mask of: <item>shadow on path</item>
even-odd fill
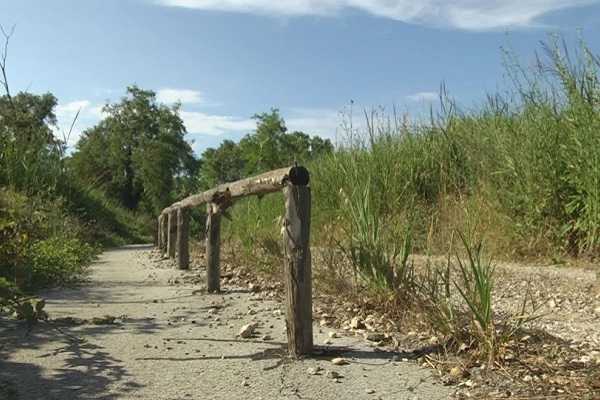
[[[123,361],[107,352],[103,346],[73,339],[59,333],[47,324],[40,324],[30,327],[23,323],[2,321],[0,349],[0,398],[5,399],[33,400],[84,399],[115,399],[119,396],[109,390],[119,381],[119,393],[125,393],[140,387],[126,372]],[[38,358],[61,357],[60,367],[48,372],[35,363]],[[32,353],[31,363],[23,359],[15,360],[11,358],[11,351],[17,348],[26,349]],[[43,346],[52,349],[40,354],[39,349]],[[37,355],[32,354],[37,349]]]

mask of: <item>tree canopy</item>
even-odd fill
[[[62,155],[64,143],[55,137],[51,126],[56,126],[56,117],[53,111],[57,104],[57,99],[50,93],[37,95],[26,92],[21,92],[14,96],[7,94],[0,96],[0,146],[2,150],[0,154],[0,183],[22,190],[32,191],[44,186],[53,184],[49,170],[53,170]]]
[[[329,139],[323,139],[317,136],[311,137],[305,133],[298,131],[289,133],[283,119],[279,114],[279,109],[271,109],[270,113],[255,114],[253,118],[256,122],[256,131],[247,134],[238,144],[230,140],[223,141],[219,147],[206,149],[202,155],[203,164],[201,170],[201,186],[206,189],[220,183],[235,181],[253,175],[270,170],[290,165],[296,161],[305,162],[333,151],[333,145]]]
[[[72,156],[72,168],[78,176],[92,184],[101,186],[109,196],[120,201],[130,209],[140,209],[157,214],[172,202],[176,178],[180,176],[197,176],[199,164],[193,153],[190,143],[185,139],[186,129],[179,115],[179,104],[169,107],[156,102],[156,93],[150,90],[143,90],[134,85],[127,88],[126,94],[119,103],[105,105],[103,112],[107,115],[100,123],[84,132],[76,146],[77,151]]]

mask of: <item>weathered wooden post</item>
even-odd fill
[[[177,211],[177,243],[178,265],[178,269],[189,269],[189,212],[185,209],[179,208]]]
[[[284,280],[287,336],[289,345],[289,354],[294,357],[312,354],[313,348],[312,302],[311,258],[310,249],[311,188],[307,186],[308,182],[308,172],[302,167],[295,167],[303,169],[306,175],[295,182],[290,173],[291,184],[287,184],[283,189],[285,200],[284,241]]]
[[[163,216],[162,214],[158,216],[158,222],[157,231],[158,229],[157,236],[157,241],[156,245],[158,249],[162,248],[163,244],[162,245],[164,238],[163,240],[162,229],[162,224]]]
[[[206,230],[205,234],[206,238],[206,265],[207,287],[207,291],[211,293],[220,291],[220,243],[221,245],[220,234],[221,216],[216,205],[211,202],[207,202],[207,213]]]
[[[176,249],[176,235],[177,231],[176,222],[176,210],[171,210],[168,214],[168,228],[167,235],[168,233],[167,249],[167,253],[169,258],[174,258]]]
[[[166,252],[168,245],[168,214],[161,214],[162,220],[162,224],[160,228],[161,234],[161,244],[162,242],[161,248],[163,251],[163,253]]]

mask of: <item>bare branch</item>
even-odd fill
[[[4,52],[0,54],[0,71],[2,75],[2,80],[0,82],[4,87],[5,92],[9,103],[14,121],[16,122],[17,116],[16,109],[12,97],[10,93],[6,71],[6,62],[7,58],[9,41],[14,33],[16,27],[15,23],[8,34],[0,24],[0,30],[4,36],[5,40],[4,47]]]

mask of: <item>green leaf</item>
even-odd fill
[[[39,300],[35,305],[35,307],[36,313],[41,314],[41,313],[45,306],[45,299],[41,299],[43,300]]]

